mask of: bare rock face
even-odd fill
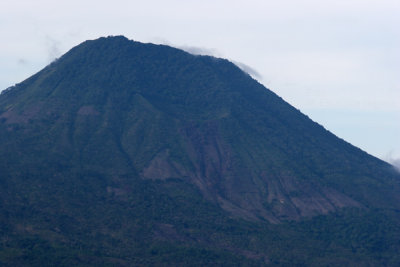
[[[332,188],[305,180],[301,182],[294,172],[282,170],[278,173],[262,173],[258,176],[248,168],[242,177],[237,174],[242,172],[235,166],[234,149],[225,142],[216,122],[206,124],[202,130],[192,126],[187,127],[181,134],[185,142],[183,147],[192,168],[186,168],[170,157],[170,150],[159,151],[142,171],[142,178],[147,179],[177,179],[187,180],[196,185],[207,199],[215,202],[234,216],[251,220],[267,220],[276,224],[282,220],[298,220],[302,218],[333,212],[345,207],[352,207],[363,208],[362,204]]]
[[[162,179],[162,180],[170,178],[181,178],[187,176],[186,172],[182,166],[178,163],[171,160],[169,156],[169,151],[165,150],[160,152],[152,159],[147,167],[143,170],[142,174],[143,178],[150,179]]]

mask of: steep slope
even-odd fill
[[[238,246],[232,241],[235,230],[218,232],[218,239],[227,240],[227,245],[221,245],[209,235],[204,241],[202,230],[210,234],[215,228],[238,227],[238,235],[256,228],[268,233],[262,225],[302,219],[324,214],[345,212],[365,214],[378,210],[389,217],[390,227],[397,229],[396,216],[387,214],[400,209],[400,176],[392,167],[338,138],[285,102],[227,60],[193,55],[171,47],[134,42],[122,37],[108,37],[82,43],[35,75],[0,95],[0,156],[2,224],[7,231],[36,235],[50,242],[68,237],[72,243],[91,239],[84,246],[103,240],[105,247],[116,241],[119,249],[130,246],[140,248],[147,239],[157,242],[181,242],[211,249],[205,258],[200,255],[194,257],[246,263],[248,259],[272,262],[260,251]],[[138,250],[135,257],[141,259],[154,257]],[[129,255],[129,251],[111,251],[112,256]],[[221,247],[229,252],[227,256],[213,250]],[[190,224],[191,232],[179,231]],[[244,258],[232,258],[235,251]],[[132,263],[132,259],[126,259],[121,265]],[[123,237],[129,231],[129,240]]]

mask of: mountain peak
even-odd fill
[[[99,224],[98,229],[115,238],[126,235],[116,231],[124,225],[139,236],[142,230],[150,236],[140,237],[135,236],[132,240],[168,238],[189,244],[203,237],[190,237],[194,232],[183,230],[186,224],[197,229],[215,222],[207,231],[213,232],[212,227],[224,229],[218,222],[241,225],[238,219],[244,219],[257,228],[259,224],[280,223],[307,220],[316,216],[339,213],[345,210],[355,210],[360,213],[372,210],[400,210],[399,174],[390,171],[389,165],[373,157],[330,133],[228,61],[206,56],[195,56],[173,47],[135,42],[116,35],[85,42],[70,50],[57,61],[0,96],[0,172],[2,176],[1,199],[2,214],[9,214],[15,222],[6,227],[26,227],[29,223],[47,230],[34,230],[46,236],[48,229],[63,229],[64,233],[83,234],[81,222],[86,225]],[[152,223],[154,233],[144,229],[142,217]],[[70,222],[71,228],[64,225],[64,221]],[[182,230],[177,232],[172,224]],[[97,232],[90,237],[101,235]],[[107,215],[99,214],[96,209]]]
[[[48,120],[48,127],[55,127],[59,122],[48,115],[55,116],[70,124],[68,142],[64,144],[72,147],[80,153],[69,155],[73,158],[91,158],[91,150],[82,150],[81,145],[101,146],[102,135],[86,140],[91,135],[101,132],[113,132],[116,138],[113,142],[116,154],[121,154],[121,161],[127,161],[141,179],[161,179],[178,178],[197,186],[204,196],[236,215],[250,219],[261,218],[275,222],[285,218],[293,219],[327,213],[347,206],[358,207],[369,205],[367,196],[357,192],[343,190],[339,181],[362,162],[364,171],[359,174],[365,176],[373,175],[368,168],[384,168],[384,163],[366,154],[337,138],[299,112],[228,61],[216,61],[211,57],[194,56],[174,48],[134,42],[122,36],[114,36],[85,42],[70,51],[55,64],[37,74],[20,87],[25,87],[12,102],[26,112],[33,106],[40,111],[28,118],[33,121]],[[3,97],[2,116],[6,124],[12,122],[15,111],[6,108],[6,104],[12,101]],[[88,117],[97,126],[87,129]],[[110,165],[108,171],[114,172],[115,166]],[[130,173],[132,168],[126,167],[125,172]],[[352,168],[346,165],[350,160]],[[331,169],[337,170],[333,176]],[[355,179],[346,182],[354,183]]]

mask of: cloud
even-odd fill
[[[396,159],[394,159],[388,163],[392,164],[400,173],[400,158]]]
[[[219,57],[217,58],[224,57],[215,49],[213,49],[195,46],[178,46],[176,47],[194,55],[206,55],[210,56]],[[245,72],[254,78],[260,80],[262,79],[262,75],[256,70],[248,65],[234,60],[230,60],[243,71]]]
[[[18,59],[17,63],[19,64],[17,65],[26,65],[28,62],[29,61],[23,58],[19,58],[21,59]]]
[[[215,49],[196,46],[186,46],[188,45],[180,46],[176,46],[172,45],[167,41],[163,40],[163,44],[176,47],[194,55],[204,55],[211,56],[219,58],[223,58],[222,54]],[[262,79],[262,75],[256,70],[248,65],[238,61],[232,60],[231,61],[243,71],[247,73],[254,78],[260,80]]]
[[[222,57],[221,53],[216,50],[217,49],[197,46],[183,45],[177,45],[163,38],[159,37],[153,37],[155,38],[151,38],[151,42],[153,43],[165,45],[169,46],[186,51],[187,52],[194,55],[201,55],[217,57]]]
[[[400,157],[398,157],[394,156],[394,152],[392,151],[388,153],[385,157],[385,161],[386,161],[396,168],[400,173]]]
[[[177,46],[177,48],[181,49],[191,54],[196,55],[205,55],[217,57],[220,57],[220,53],[215,49],[206,48],[194,46]]]
[[[50,62],[53,61],[58,58],[61,54],[60,43],[61,45],[60,41],[56,40],[50,36],[48,35],[46,35],[46,39],[47,55]]]
[[[260,80],[263,78],[261,74],[258,71],[251,67],[241,62],[235,61],[232,62],[239,67],[242,70],[247,73],[254,78]]]

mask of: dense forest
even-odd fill
[[[227,60],[206,56],[196,56],[168,46],[138,43],[119,36],[84,42],[33,76],[0,94],[0,265],[6,266],[317,266],[400,266],[400,175],[393,167],[355,147],[326,130]]]

